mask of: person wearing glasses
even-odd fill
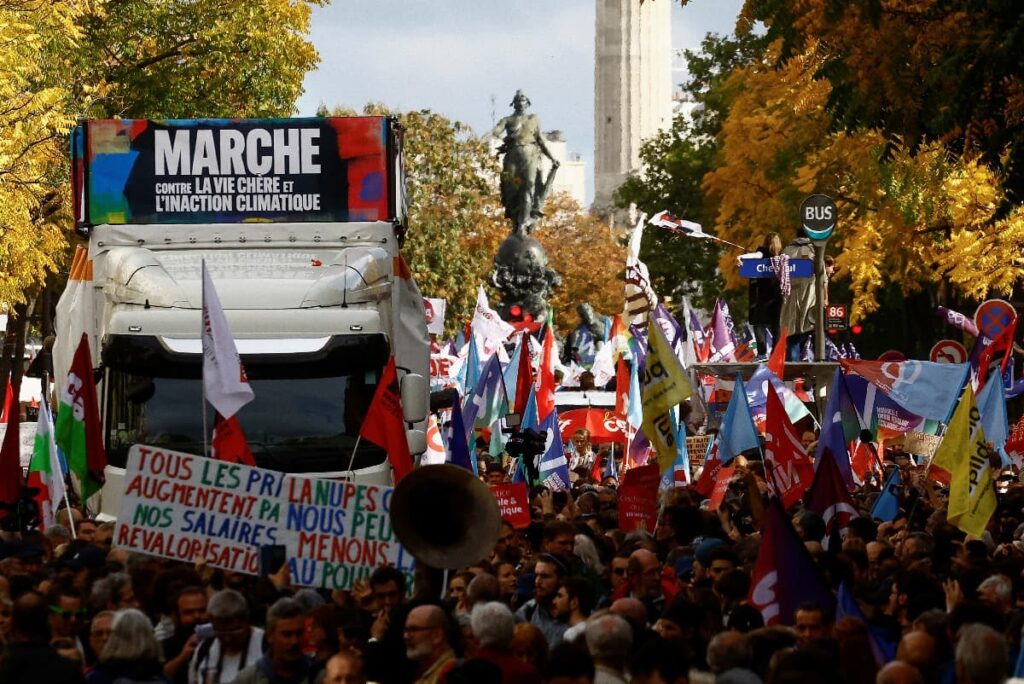
[[[434,684],[445,681],[445,675],[455,666],[455,653],[449,638],[450,628],[448,618],[442,609],[434,605],[423,605],[412,609],[406,618],[403,634],[407,658],[416,665],[416,684]]]
[[[262,658],[264,630],[251,625],[249,607],[244,596],[235,590],[225,589],[214,594],[209,600],[207,612],[211,620],[213,638],[207,637],[196,649],[189,666],[188,684],[227,684],[234,681],[241,670]]]
[[[84,607],[82,597],[70,584],[60,583],[52,588],[48,595],[49,623],[53,639],[69,639],[74,640],[84,662],[85,656],[84,646],[78,637],[83,627],[87,613]]]

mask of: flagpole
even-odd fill
[[[356,453],[361,440],[361,434],[358,434],[356,442],[353,448],[349,463],[348,465],[347,472],[352,473],[352,469]]]
[[[208,423],[206,405],[206,400],[205,381],[203,381],[202,398],[201,408],[202,416],[203,446],[204,457],[209,457],[208,438]]]

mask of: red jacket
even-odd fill
[[[502,684],[541,684],[541,678],[534,666],[517,658],[512,654],[485,647],[480,647],[470,660],[483,660],[493,663],[498,666],[502,673]]]

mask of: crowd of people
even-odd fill
[[[0,682],[122,684],[137,682],[216,683],[488,682],[609,683],[688,682],[997,684],[1012,674],[1019,653],[1024,610],[1024,490],[1013,486],[1000,495],[999,509],[982,538],[969,538],[946,522],[944,493],[903,456],[886,452],[886,467],[904,469],[900,512],[891,522],[877,523],[868,514],[878,489],[867,485],[854,493],[862,515],[851,521],[841,544],[824,544],[824,519],[799,505],[786,512],[832,593],[845,584],[856,603],[859,617],[837,616],[835,602],[808,602],[770,622],[750,603],[751,581],[768,494],[761,461],[741,456],[722,506],[712,513],[698,492],[684,486],[663,491],[656,529],[620,531],[615,481],[593,482],[591,469],[579,467],[571,491],[531,490],[531,525],[520,530],[505,522],[491,554],[470,567],[447,573],[420,566],[412,587],[396,568],[382,567],[348,591],[292,587],[287,568],[264,578],[213,570],[201,559],[191,566],[113,547],[114,526],[61,510],[56,525],[44,531],[5,533],[0,552]],[[485,467],[483,477],[500,481],[503,470]]]

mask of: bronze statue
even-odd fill
[[[551,189],[556,171],[561,164],[552,155],[542,135],[539,118],[535,115],[526,113],[531,101],[518,89],[511,103],[515,113],[502,119],[490,134],[495,137],[502,137],[502,144],[498,151],[504,154],[500,183],[501,199],[507,217],[513,223],[513,233],[530,233],[541,215],[544,201]],[[542,155],[551,160],[552,166],[547,178],[543,178],[541,159]]]

